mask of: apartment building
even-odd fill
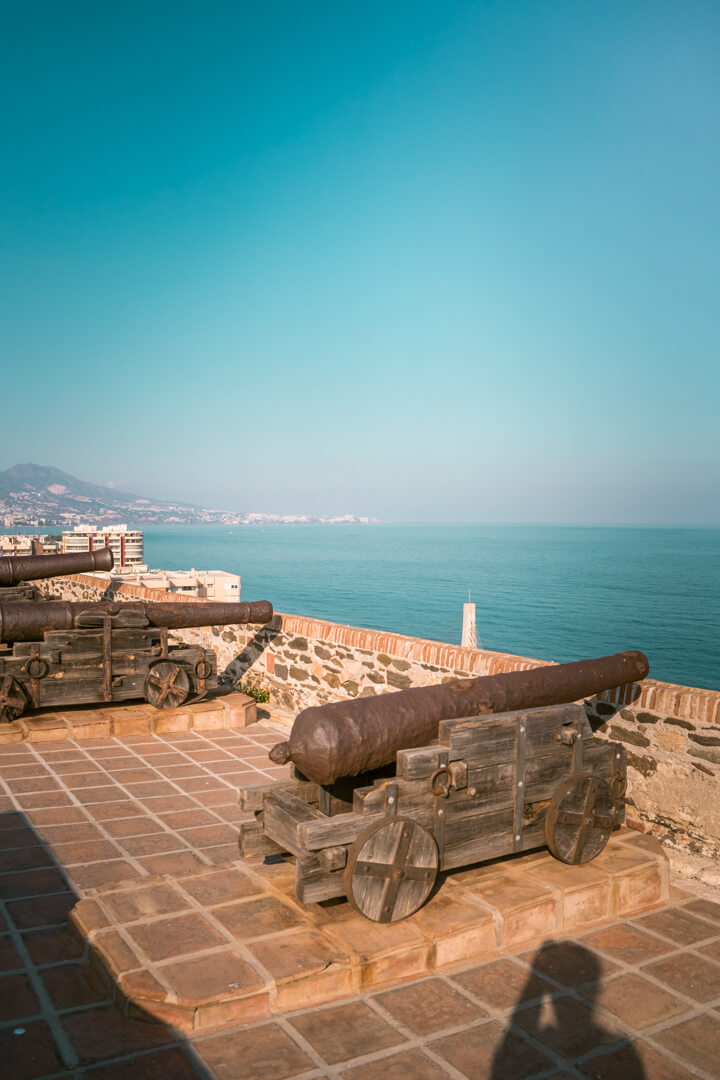
[[[146,568],[144,564],[144,535],[142,531],[129,529],[126,524],[105,526],[92,526],[84,525],[76,526],[70,531],[62,532],[62,553],[73,553],[90,551],[109,546],[113,553],[116,570],[122,571],[126,567],[134,568],[138,571]]]
[[[122,582],[141,585],[147,588],[161,589],[165,591],[195,596],[203,599],[224,602],[240,601],[241,576],[220,570],[197,571],[192,569],[188,571],[175,571],[153,570],[146,572],[122,573]],[[115,570],[110,575],[115,577]]]

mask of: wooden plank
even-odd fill
[[[514,787],[513,851],[519,850],[522,836],[523,812],[526,799],[526,791],[525,787],[526,779],[527,727],[526,718],[521,718],[521,722],[516,726],[516,752],[513,781]]]
[[[112,701],[112,625],[110,617],[106,616],[103,623],[103,652],[102,657],[103,665],[103,696],[105,701]]]
[[[342,870],[329,872],[322,866],[317,856],[306,855],[296,859],[296,867],[295,889],[297,898],[301,903],[307,904],[345,896]]]
[[[485,861],[512,853],[513,848],[512,827],[512,808],[506,812],[505,827],[501,823],[495,832],[482,836],[479,842],[477,836],[470,835],[453,847],[446,846],[441,865],[442,871]],[[525,827],[522,833],[522,838],[518,850],[523,851],[533,850],[545,846],[544,815],[542,819]]]
[[[396,769],[397,777],[407,780],[415,780],[427,777],[438,767],[438,756],[440,748],[436,742],[425,746],[399,750],[396,756]]]
[[[398,806],[401,800],[406,807],[412,805],[413,800],[417,800],[418,804],[430,794],[427,780],[407,781],[395,777],[380,779],[371,786],[354,789],[353,810],[358,813],[368,814],[385,812],[386,797],[386,788],[393,785],[397,787],[396,795],[398,800]]]
[[[336,870],[343,869],[346,864],[347,858],[347,849],[342,846],[321,849],[318,853],[317,857],[322,868],[328,872]]]
[[[538,753],[547,753],[552,747],[554,731],[559,732],[565,724],[574,723],[587,739],[592,733],[584,709],[579,705],[573,703],[565,705],[444,721],[439,726],[439,741],[423,747],[404,749],[397,753],[396,768],[398,777],[411,780],[427,777],[437,768],[441,749],[447,749],[450,762],[464,759],[471,763],[487,765],[513,761],[515,744],[513,732],[521,716],[527,716],[529,733],[528,756]]]
[[[245,857],[262,857],[283,854],[283,849],[265,835],[261,818],[259,817],[254,821],[241,823],[239,840],[241,853]]]
[[[286,781],[263,781],[251,784],[241,785],[238,789],[240,808],[249,811],[263,810],[265,795],[273,791],[284,790],[306,803],[314,803],[318,801],[320,789],[319,785],[306,781],[300,781],[292,779]]]
[[[374,814],[360,815],[353,813],[348,813],[299,824],[297,828],[297,839],[300,845],[308,851],[315,851],[328,846],[337,846],[350,844],[371,825],[379,821],[385,820],[385,814]]]
[[[266,835],[285,850],[289,851],[299,857],[307,855],[307,848],[299,837],[300,826],[315,822],[318,818],[322,822],[336,819],[328,819],[318,810],[284,790],[274,790],[266,794],[264,801],[263,821]]]
[[[515,795],[514,764],[505,763],[480,769],[472,769],[468,775],[468,786],[465,791],[451,794],[449,802],[448,820],[480,810],[490,811],[514,805]],[[568,747],[559,747],[554,753],[528,759],[525,765],[523,804],[550,799],[556,788],[572,771],[572,750]],[[609,779],[611,775],[613,756],[607,748],[609,744],[594,739],[590,746],[586,746],[585,759],[588,770]]]
[[[456,761],[460,758],[467,761],[469,768],[515,761],[516,733],[520,720],[516,713],[511,721],[494,717],[460,724],[446,730],[452,759]],[[531,757],[552,752],[559,745],[554,737],[562,728],[554,715],[535,716],[527,725],[527,756]]]
[[[476,725],[496,725],[514,727],[521,717],[527,717],[529,734],[536,722],[554,724],[558,729],[567,724],[587,721],[584,708],[576,703],[565,704],[498,713],[440,721],[438,743],[447,745],[454,728]]]

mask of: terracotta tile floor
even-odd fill
[[[247,817],[237,807],[237,784],[278,774],[264,756],[276,735],[267,725],[250,729],[64,743],[16,744],[0,749],[0,1076],[13,1080],[70,1077],[91,1080],[178,1080],[196,1076],[226,1080],[514,1080],[675,1080],[720,1078],[720,904],[675,889],[675,900],[656,911],[444,974],[436,974],[325,1006],[291,1011],[275,1019],[187,1036],[166,1025],[124,1017],[111,1003],[66,927],[66,916],[86,888],[221,867],[197,883],[199,904],[220,904],[237,898],[239,876],[224,864],[236,857],[237,824]],[[173,891],[155,881],[116,900],[161,915],[146,946],[165,956],[172,920],[183,921],[177,979],[193,978],[192,955],[200,929],[189,915],[177,912]],[[251,978],[241,958],[222,950],[216,972],[202,971],[203,978]],[[118,913],[132,922],[136,908]]]

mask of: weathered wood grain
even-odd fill
[[[271,855],[280,855],[285,854],[284,849],[267,837],[264,831],[261,815],[258,815],[255,821],[241,823],[239,827],[240,834],[239,841],[241,854],[245,857],[265,857]]]
[[[306,781],[300,781],[292,779],[285,781],[262,781],[255,783],[241,785],[238,789],[238,799],[240,808],[249,811],[258,811],[263,809],[265,795],[275,790],[284,790],[306,803],[313,804],[318,802],[320,791],[319,785]]]
[[[437,874],[438,850],[432,835],[413,820],[400,817],[391,817],[369,828],[350,848],[344,875],[345,891],[352,906],[372,921],[385,923],[399,921],[407,917],[420,907],[431,891]]]
[[[281,790],[274,790],[265,794],[263,816],[265,832],[276,844],[299,857],[306,856],[308,852],[307,847],[299,837],[299,826],[317,821],[334,820],[328,819],[319,811],[287,791]]]
[[[296,859],[295,891],[297,899],[303,903],[314,903],[345,896],[345,890],[342,870],[330,872],[323,867],[318,857],[313,855],[306,855]]]
[[[347,858],[347,852],[346,848],[342,846],[321,849],[318,853],[317,857],[322,868],[328,872],[345,868]]]

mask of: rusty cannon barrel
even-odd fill
[[[29,602],[12,602],[0,603],[0,642],[10,643],[40,641],[46,631],[76,629],[81,617],[96,616],[138,616],[144,618],[150,626],[174,629],[215,625],[230,625],[248,623],[268,623],[273,617],[273,605],[267,601],[226,603],[212,602],[159,603],[132,600],[127,602],[108,601],[90,602],[47,601],[40,604]]]
[[[96,571],[107,571],[112,570],[114,563],[112,551],[108,547],[89,552],[0,557],[0,586],[11,586],[26,581],[38,580],[62,575]]]
[[[273,746],[269,756],[277,765],[292,761],[305,776],[318,784],[329,784],[340,778],[354,776],[392,762],[399,750],[428,744],[437,738],[440,721],[567,703],[645,678],[650,670],[646,656],[638,651],[627,651],[613,656],[472,679],[463,679],[440,685],[414,688],[374,697],[343,701],[305,709],[295,718],[289,741]]]

